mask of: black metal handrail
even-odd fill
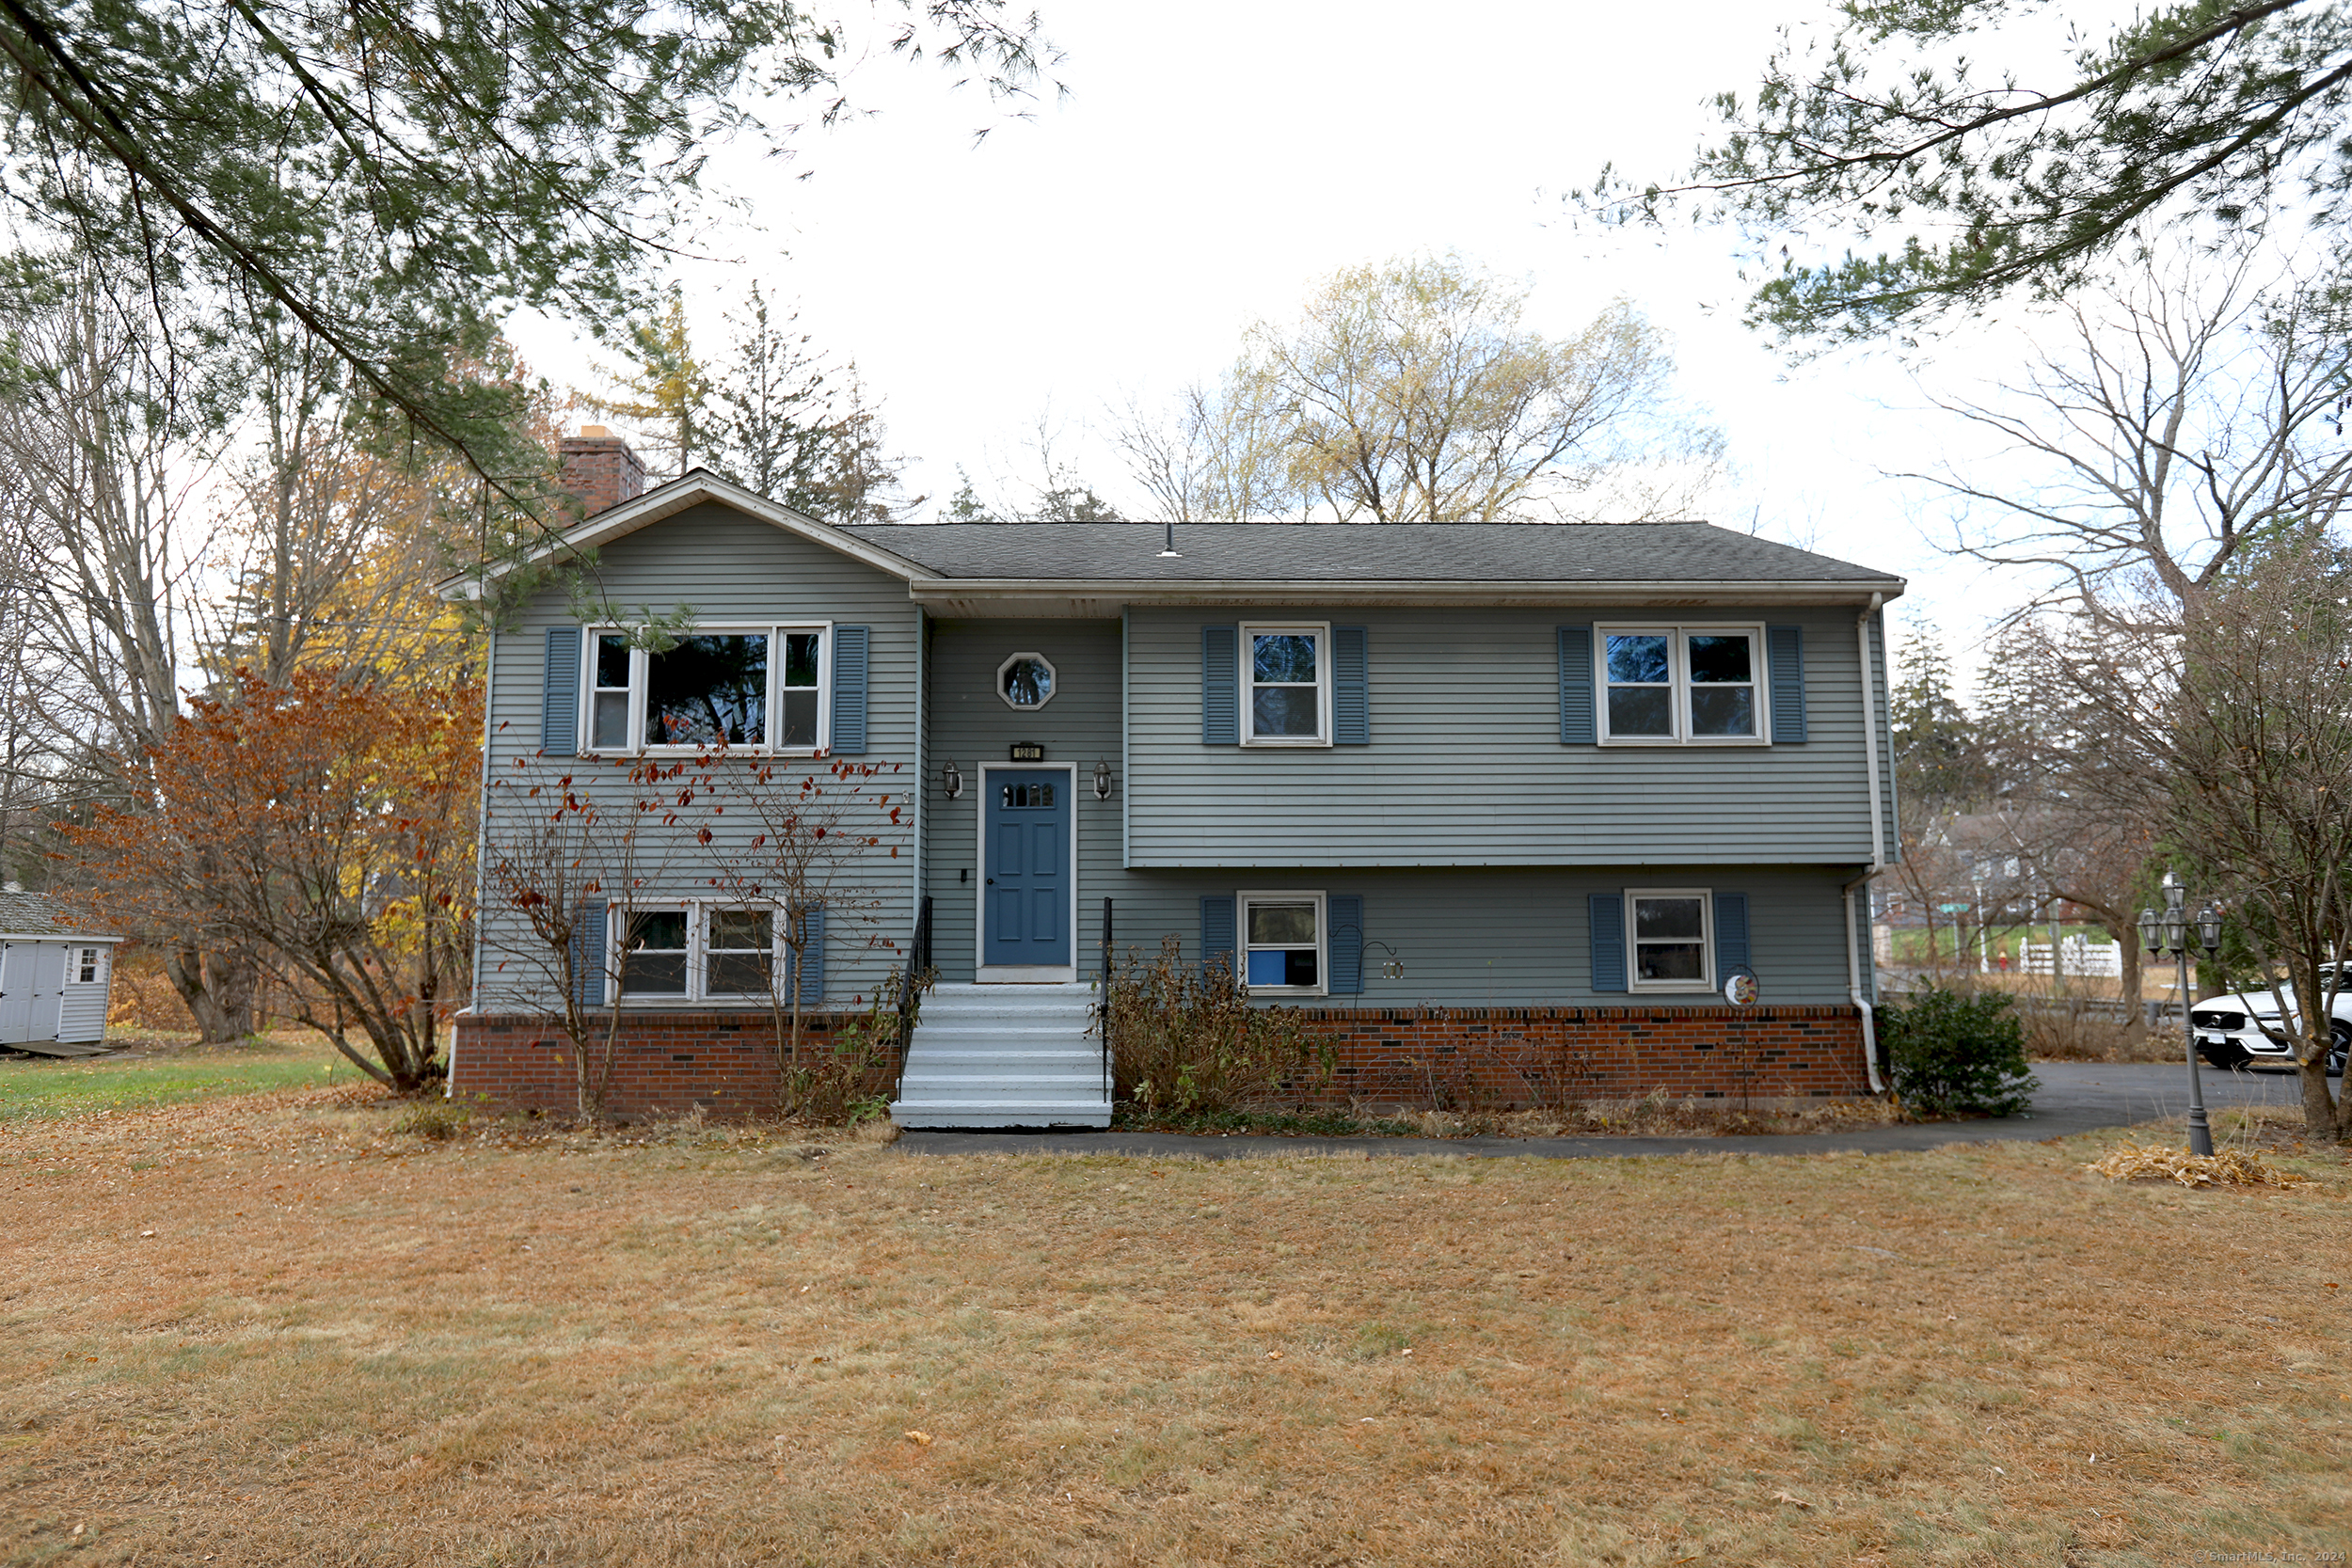
[[[1111,1099],[1113,1082],[1111,1046],[1112,989],[1114,942],[1113,927],[1113,899],[1107,896],[1103,899],[1101,943],[1101,989],[1099,1004],[1103,1090],[1106,1103]]]
[[[898,1010],[899,1021],[898,1044],[899,1060],[894,1082],[893,1100],[900,1099],[911,1043],[912,1030],[918,1008],[923,976],[931,966],[931,936],[932,898],[926,895],[920,898],[914,927],[901,981]]]

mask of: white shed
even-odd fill
[[[84,931],[69,923],[47,895],[8,889],[0,892],[0,1045],[36,1053],[79,1054],[74,1049],[103,1044],[108,1014],[114,947],[123,939]]]

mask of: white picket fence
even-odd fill
[[[2062,974],[2074,976],[2120,977],[2122,974],[2122,948],[2116,943],[2092,944],[2085,936],[2062,937],[2057,952]],[[2022,943],[2021,972],[2027,974],[2052,974],[2052,945],[2028,942]]]

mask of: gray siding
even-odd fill
[[[97,1041],[104,1037],[109,1004],[113,955],[108,946],[98,946],[98,979],[86,985],[78,980],[80,955],[87,944],[67,944],[58,1039],[63,1042]]]
[[[1120,625],[1113,621],[1026,620],[937,620],[932,622],[925,689],[930,715],[924,784],[926,836],[923,854],[927,890],[933,898],[933,958],[945,981],[968,981],[975,967],[978,899],[977,842],[981,763],[1005,763],[1015,741],[1040,742],[1050,764],[1075,764],[1078,898],[1075,958],[1082,975],[1099,962],[1101,898],[1118,894],[1120,853],[1120,799],[1126,787],[1121,753]],[[1008,706],[994,691],[995,672],[1015,652],[1039,652],[1056,668],[1057,690],[1043,708],[1023,712]],[[1091,789],[1091,772],[1097,761],[1108,761],[1116,775],[1112,800],[1097,801]],[[949,801],[941,787],[940,770],[951,759],[963,773],[961,798]]]
[[[1121,795],[1132,867],[1199,866],[1689,865],[1745,862],[1861,865],[1871,856],[1854,615],[1841,610],[1680,611],[1682,621],[1802,625],[1810,739],[1804,745],[1736,748],[1564,747],[1559,740],[1558,626],[1643,620],[1628,611],[1378,610],[1286,613],[1369,627],[1371,745],[1293,750],[1203,746],[1200,737],[1200,626],[1281,619],[1284,611],[1135,608],[1128,616],[1130,781]],[[1891,772],[1886,760],[1883,639],[1875,639],[1883,815],[1892,853]]]
[[[871,628],[866,753],[845,761],[879,767],[879,776],[859,783],[850,819],[880,841],[844,873],[841,885],[864,910],[828,917],[825,1002],[834,1006],[871,993],[903,947],[914,919],[915,812],[910,809],[917,769],[918,616],[901,580],[722,505],[707,503],[603,546],[585,586],[624,611],[622,619],[691,606],[703,624],[821,619]],[[494,640],[490,759],[493,775],[510,775],[516,759],[532,757],[539,746],[547,628],[576,624],[565,594],[544,591]],[[648,860],[650,883],[640,901],[714,895],[709,884],[714,855],[746,844],[757,826],[739,796],[754,786],[739,761],[718,787],[674,811]],[[516,917],[500,913],[494,890],[485,900],[477,1006],[485,1010],[543,1005],[546,971]],[[631,794],[624,767],[584,756],[543,770],[571,774],[609,805],[627,809]],[[833,788],[822,763],[779,758],[771,788],[793,788],[813,772]],[[486,843],[493,852],[519,817],[494,790]],[[737,794],[738,809],[721,818],[707,808]],[[886,798],[900,807],[899,822],[867,804]],[[716,850],[703,848],[692,835],[706,826],[716,832]]]
[[[1200,961],[1199,898],[1245,891],[1316,891],[1364,898],[1364,991],[1316,1005],[1367,1008],[1543,1005],[1625,1007],[1720,1004],[1712,993],[1596,992],[1591,989],[1590,896],[1635,887],[1699,888],[1748,895],[1752,959],[1764,1005],[1835,1005],[1849,1001],[1841,872],[1819,867],[1754,864],[1658,868],[1339,870],[1295,867],[1248,871],[1129,871],[1119,882],[1113,921],[1119,955],[1152,958],[1168,933],[1179,938],[1184,961]],[[1393,957],[1405,966],[1401,979],[1386,978],[1380,968]]]

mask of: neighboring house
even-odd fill
[[[1336,1039],[1344,1089],[1375,1097],[1451,1074],[1508,1101],[1535,1052],[1571,1062],[1595,1093],[1825,1095],[1867,1091],[1867,909],[1853,888],[1896,843],[1880,607],[1904,586],[1891,576],[1699,522],[1605,526],[1194,524],[1110,524],[827,526],[697,471],[640,495],[617,441],[567,440],[575,488],[611,502],[566,536],[597,593],[634,615],[692,608],[694,638],[659,654],[631,647],[619,628],[580,625],[560,588],[541,592],[491,645],[490,768],[504,777],[533,752],[578,759],[564,775],[611,790],[618,759],[688,758],[715,734],[794,779],[812,752],[884,769],[870,786],[902,807],[866,852],[868,934],[825,930],[798,978],[804,1005],[836,1010],[871,997],[907,946],[925,900],[941,986],[924,1015],[943,1032],[975,1007],[1063,1016],[1097,970],[1106,909],[1120,955],[1178,937],[1184,960],[1232,963],[1256,997],[1303,1008]],[[633,896],[635,927],[582,963],[601,1008],[625,971],[628,1055],[616,1078],[616,1107],[756,1109],[766,1001],[740,995],[744,944],[775,942],[775,922],[746,926],[686,845]],[[474,1011],[459,1022],[452,1091],[560,1104],[568,1089],[544,1018],[555,1001],[517,960],[518,918],[485,895]],[[1003,1120],[1092,1121],[1104,1107],[1069,1116],[964,1085]],[[1738,972],[1756,975],[1761,1001],[1740,1012],[1719,992]],[[919,1033],[901,1119],[930,1117],[913,1086],[925,1052]],[[755,974],[783,973],[781,949],[757,956]]]
[[[121,938],[89,933],[73,925],[45,895],[0,889],[0,1045],[45,1054],[82,1054],[103,1042],[109,1004],[113,950]]]

